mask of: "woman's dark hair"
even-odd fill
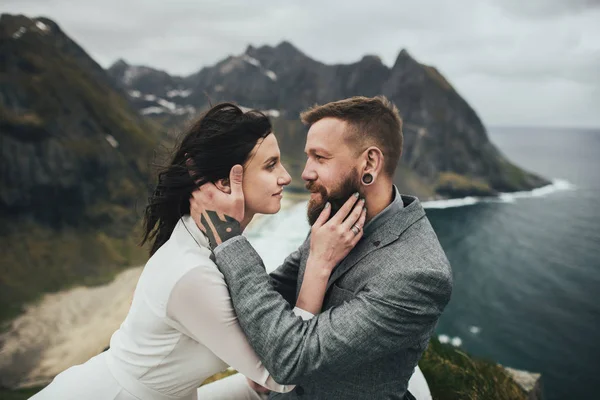
[[[228,178],[232,167],[237,164],[244,165],[256,144],[272,132],[272,126],[267,116],[255,110],[245,112],[233,103],[222,103],[212,107],[195,122],[184,134],[180,145],[175,149],[171,163],[158,174],[158,182],[145,208],[143,244],[153,240],[150,252],[151,256],[168,240],[181,216],[190,213],[189,201],[192,192],[199,186],[207,182],[215,182],[221,179]]]

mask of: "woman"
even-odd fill
[[[207,182],[214,182],[222,191],[229,192],[228,177],[233,166],[239,164],[244,166],[244,186],[245,212],[241,227],[245,228],[256,213],[273,214],[279,212],[283,189],[292,180],[280,161],[279,149],[268,118],[256,111],[244,112],[234,104],[224,103],[212,108],[192,126],[177,149],[169,166],[159,174],[158,183],[146,209],[144,242],[151,241],[151,256],[139,279],[130,310],[121,326],[112,336],[109,349],[85,363],[70,368],[58,375],[49,386],[32,398],[36,400],[52,399],[185,400],[197,398],[197,389],[206,378],[230,366],[260,385],[278,392],[289,392],[293,387],[275,383],[252,349],[238,324],[224,279],[214,263],[207,238],[198,228],[189,215],[189,198],[194,189]],[[305,310],[317,314],[324,296],[324,287],[311,287],[306,284],[302,288],[298,302]],[[357,226],[364,224],[365,214],[359,201],[355,199],[348,200],[358,203],[348,218],[355,218]],[[308,283],[311,273],[323,273],[312,265],[307,265]],[[348,248],[347,243],[340,241],[340,248]],[[329,212],[326,208],[321,218],[326,218]],[[302,310],[295,309],[297,315],[302,316]],[[314,265],[320,260],[315,256]]]

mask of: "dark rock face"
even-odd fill
[[[123,83],[123,87],[135,87],[139,90],[146,93],[154,90],[157,88],[163,88],[163,90],[154,94],[161,96],[165,96],[168,91],[164,90],[168,87],[175,87],[182,83],[183,79],[178,77],[173,77],[165,72],[146,67],[136,67],[128,65],[124,60],[119,60],[107,70],[108,74],[115,80]]]
[[[165,93],[175,87],[184,88],[190,93],[179,105],[186,104],[190,111],[178,119],[163,117],[175,112],[166,108],[153,116],[161,116],[161,122],[180,123],[208,106],[208,102],[233,101],[241,105],[266,111],[273,117],[286,122],[274,123],[280,128],[276,131],[287,160],[297,160],[303,149],[304,141],[288,132],[302,130],[295,122],[300,112],[311,106],[357,95],[368,96],[385,95],[398,106],[404,122],[403,132],[405,137],[403,157],[397,173],[396,182],[404,191],[422,196],[460,197],[469,195],[486,196],[502,192],[528,190],[550,183],[544,179],[523,171],[506,160],[489,140],[484,126],[475,112],[436,68],[418,63],[405,49],[400,52],[393,67],[388,69],[377,56],[366,56],[356,63],[344,65],[326,65],[312,59],[286,41],[276,46],[248,47],[245,53],[239,56],[230,56],[213,66],[207,67],[195,74],[169,83],[166,88],[161,84],[151,87],[120,79],[120,83],[129,89],[147,93]],[[155,72],[152,81],[161,82],[162,72]],[[122,64],[117,63],[110,70],[121,68]]]
[[[71,283],[102,276],[106,278],[119,267],[134,261],[134,239],[132,232],[146,198],[152,152],[160,138],[160,131],[139,116],[115,81],[53,22],[44,18],[31,19],[27,17],[3,14],[0,19],[0,239],[3,244],[3,256],[0,265],[0,320],[11,305],[33,297],[42,291],[55,290]]]
[[[140,118],[104,70],[89,57],[50,20],[4,15],[0,19],[0,53],[2,60],[0,67],[0,145],[2,174],[0,178],[0,213],[6,217],[32,217],[36,221],[58,228],[63,224],[76,225],[95,219],[89,208],[104,201],[128,207],[144,193],[149,156],[158,138],[158,133]]]

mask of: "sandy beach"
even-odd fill
[[[108,345],[112,333],[120,326],[128,311],[134,290],[143,267],[135,267],[123,271],[110,284],[94,287],[79,287],[57,293],[45,295],[38,303],[29,305],[24,313],[12,322],[8,330],[0,335],[1,348],[0,353],[0,367],[1,385],[9,387],[28,387],[47,383],[57,374],[69,367],[86,361],[91,357],[99,353]]]

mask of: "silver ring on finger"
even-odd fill
[[[351,229],[355,235],[356,236],[360,232],[360,228],[355,225],[354,224],[351,228]]]

